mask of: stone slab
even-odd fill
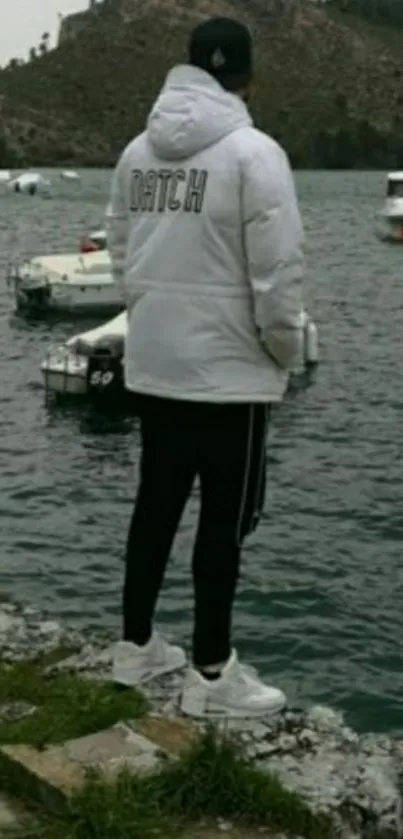
[[[162,749],[141,733],[133,730],[130,726],[123,723],[118,723],[110,729],[92,734],[84,737],[66,742],[59,750],[61,755],[65,755],[68,762],[76,764],[86,769],[91,768],[100,771],[105,775],[109,776],[123,768],[128,768],[135,773],[139,773],[157,768],[162,756]]]
[[[178,755],[191,746],[200,734],[200,729],[187,719],[173,718],[167,718],[156,714],[154,715],[149,715],[129,723],[133,730],[141,733],[146,737],[162,749],[172,755]]]
[[[32,801],[50,810],[59,810],[76,787],[83,783],[85,776],[84,769],[76,764],[67,762],[66,756],[54,749],[39,751],[27,745],[12,745],[0,747],[0,775],[3,788],[19,797],[23,789],[23,798],[28,801]]]
[[[125,767],[137,774],[143,774],[154,770],[159,766],[165,751],[140,732],[123,723],[119,723],[109,729],[67,742],[59,746],[51,746],[41,751],[26,745],[11,745],[0,747],[0,773],[8,780],[9,788],[20,789],[23,785],[29,798],[41,801],[47,808],[54,809],[64,804],[73,791],[82,785],[90,769],[98,771],[106,778],[111,778]]]

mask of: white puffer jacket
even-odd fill
[[[238,96],[228,93],[206,72],[184,64],[172,69],[149,117],[147,130],[128,144],[115,170],[107,214],[107,234],[114,275],[121,288],[128,310],[128,330],[125,353],[125,386],[134,391],[163,397],[212,402],[260,402],[281,400],[287,384],[288,374],[301,342],[302,277],[304,272],[303,235],[291,171],[285,154],[276,142],[254,128],[246,106]]]

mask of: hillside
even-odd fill
[[[375,23],[381,23],[390,26],[396,26],[403,27],[403,5],[401,0],[327,0],[327,2],[332,4],[341,11],[348,14],[353,14]]]
[[[59,47],[19,67],[0,71],[0,165],[112,165],[125,142],[144,126],[148,110],[171,64],[185,59],[187,35],[191,24],[205,15],[223,13],[247,20],[255,35],[258,52],[258,75],[251,108],[258,125],[276,136],[285,145],[296,167],[402,166],[403,153],[403,33],[391,32],[390,39],[383,29],[349,15],[335,14],[305,0],[168,0],[106,0],[93,10],[64,21]]]

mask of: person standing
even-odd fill
[[[286,153],[274,140],[255,128],[247,107],[253,76],[253,45],[248,28],[229,18],[212,18],[198,25],[190,35],[188,63],[172,68],[148,118],[146,130],[127,145],[114,172],[107,214],[107,237],[115,280],[120,285],[127,309],[128,325],[124,359],[125,387],[137,397],[141,434],[140,482],[127,540],[123,640],[117,644],[113,668],[114,682],[131,687],[185,666],[185,651],[166,642],[154,629],[154,614],[175,534],[196,477],[200,483],[201,506],[192,564],[195,603],[192,660],[185,675],[181,697],[181,711],[192,716],[258,716],[279,711],[287,701],[281,690],[263,683],[254,669],[240,663],[232,644],[232,615],[243,541],[257,526],[264,502],[266,434],[272,405],[282,400],[301,339],[300,318],[304,269],[303,233],[293,179]]]

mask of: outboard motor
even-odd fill
[[[88,395],[92,396],[106,398],[112,402],[121,399],[124,395],[125,391],[124,387],[122,359],[123,359],[123,339],[119,336],[104,336],[94,348],[89,357],[87,376]]]
[[[314,369],[317,367],[319,359],[318,332],[315,324],[312,320],[308,319],[304,329],[304,364],[307,371]]]

